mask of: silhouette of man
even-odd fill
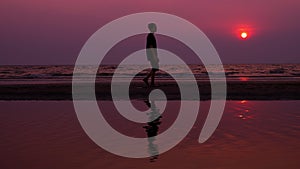
[[[156,71],[160,70],[159,69],[159,60],[157,54],[157,47],[156,40],[154,34],[157,30],[157,28],[155,24],[154,23],[150,23],[149,25],[148,23],[148,28],[150,31],[151,32],[147,35],[146,52],[147,56],[147,60],[151,62],[150,63],[152,67],[151,71],[148,74],[143,80],[146,84],[148,87],[149,85],[148,80],[151,76],[151,86],[154,86],[154,80]]]

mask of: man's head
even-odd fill
[[[151,33],[153,33],[157,31],[157,28],[155,23],[150,23],[149,22],[148,27]]]

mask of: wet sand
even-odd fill
[[[180,169],[184,168],[189,169],[199,168],[216,169],[264,169],[268,168],[277,169],[300,169],[300,116],[299,107],[300,101],[228,101],[221,121],[213,136],[206,142],[200,145],[197,141],[211,101],[201,101],[200,113],[193,128],[185,139],[170,151],[159,155],[155,162],[150,162],[149,158],[133,159],[116,156],[103,150],[90,140],[81,127],[78,121],[71,101],[0,101],[1,112],[0,117],[0,147],[1,151],[0,168],[28,168],[32,169],[49,168],[97,169],[102,168],[108,169],[143,168],[148,169],[152,168],[161,169],[165,168]],[[109,101],[100,101],[104,115],[109,123],[120,132],[125,133],[130,136],[143,137],[147,136],[142,124],[129,122],[112,109],[113,102]],[[159,130],[160,134],[171,125],[176,117],[179,101],[169,101],[170,106],[163,115]],[[142,110],[148,109],[143,101],[133,101],[133,105]],[[122,147],[122,145],[115,145],[121,147],[130,151],[130,147]]]
[[[300,100],[300,81],[227,81],[227,99],[231,100]],[[71,83],[54,83],[46,84],[40,83],[42,84],[0,84],[0,100],[72,100],[72,87]],[[181,100],[177,84],[173,81],[159,81],[156,88],[161,89],[166,92],[169,100]],[[140,81],[135,81],[131,83],[130,94],[131,99],[143,99],[145,95],[150,94],[144,83]],[[96,84],[96,89],[95,89],[98,100],[111,100],[111,87],[109,82],[105,81]],[[207,100],[211,99],[211,87],[209,82],[205,81],[198,82],[198,86],[202,100]],[[193,91],[191,91],[191,98],[183,98],[186,100],[194,100],[193,95]],[[124,99],[121,95],[118,99]],[[184,84],[188,87],[189,83]],[[122,87],[122,83],[118,84]]]

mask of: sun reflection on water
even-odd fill
[[[244,82],[249,80],[249,78],[247,77],[239,77],[240,82],[241,81],[245,81]]]
[[[237,114],[235,116],[243,120],[247,120],[252,119],[254,118],[252,112],[251,113],[250,108],[251,108],[248,101],[246,100],[242,100],[238,102],[237,101],[238,110]]]

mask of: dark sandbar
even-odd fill
[[[247,82],[239,81],[229,81],[227,84],[227,99],[230,100],[300,100],[300,81],[245,81]],[[0,84],[0,100],[72,100],[72,87],[71,83],[53,83],[49,84]],[[156,88],[160,89],[166,92],[169,100],[180,100],[180,94],[176,83],[171,81],[159,81]],[[131,83],[130,94],[130,99],[145,99],[151,90],[146,88],[144,83],[141,81],[135,81]],[[106,82],[101,82],[96,84],[96,95],[98,100],[111,100],[111,90],[110,83]],[[199,81],[198,84],[201,100],[211,100],[211,94],[210,83],[206,81]],[[194,100],[192,90],[189,98],[182,98],[185,100]],[[124,99],[121,95],[118,99]]]

